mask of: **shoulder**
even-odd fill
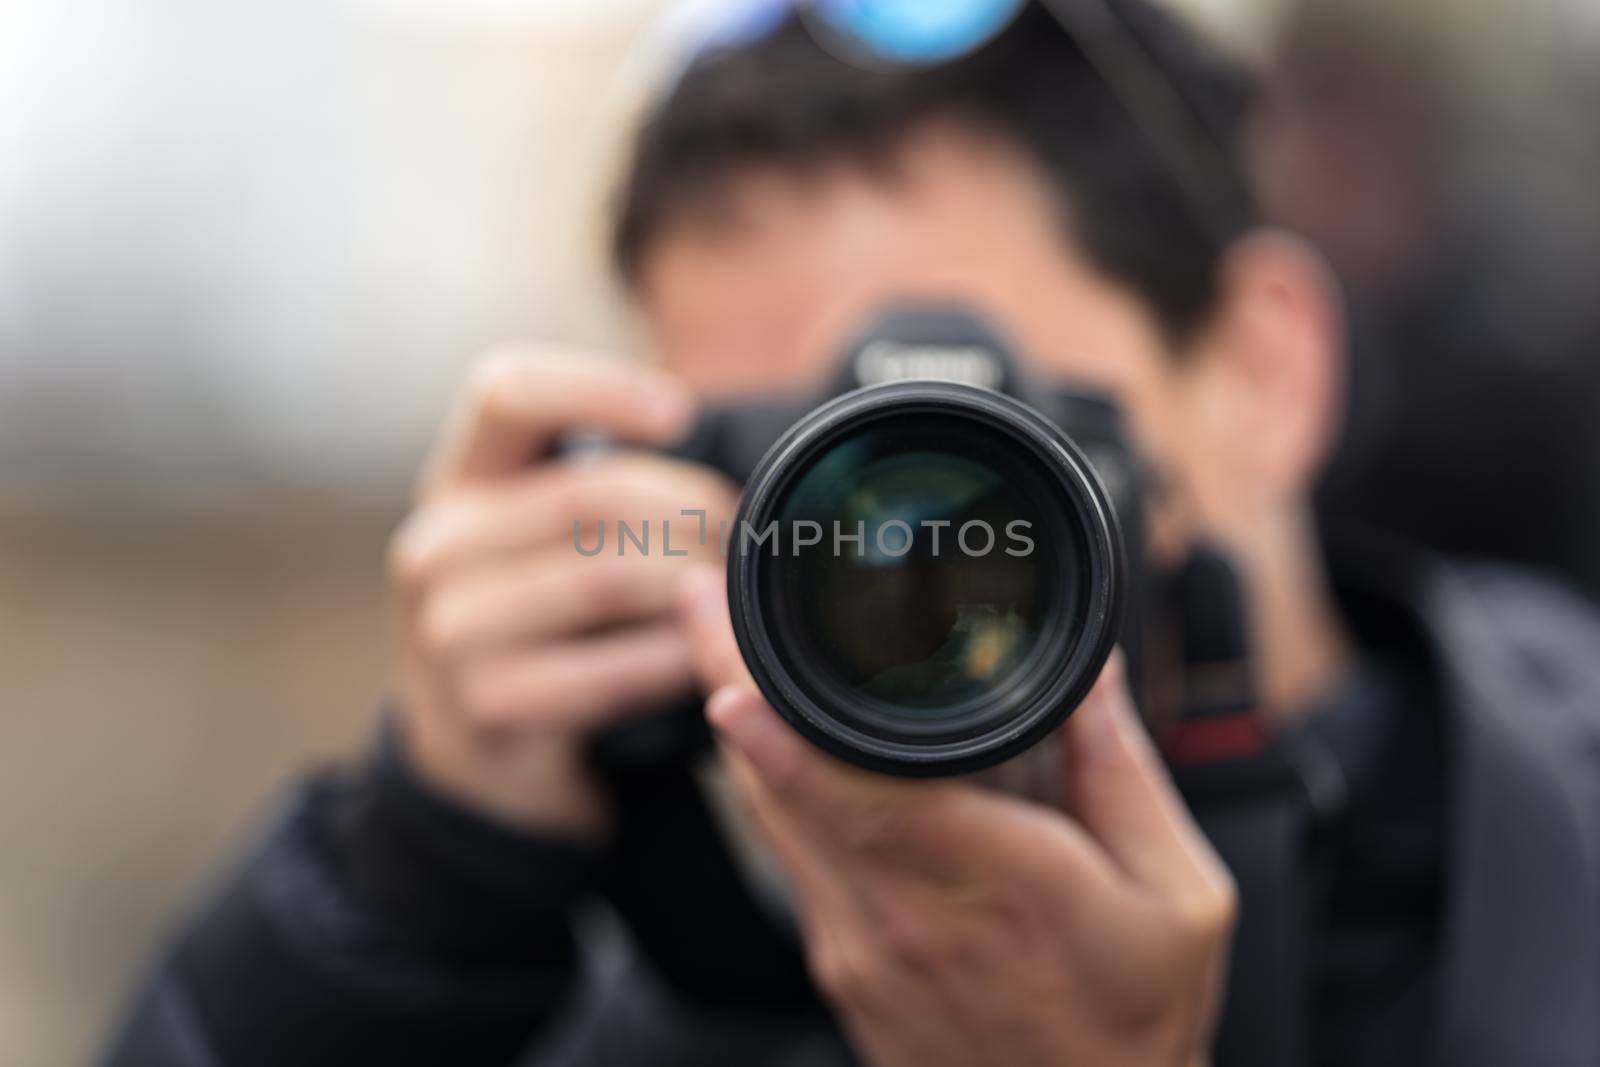
[[[1548,574],[1497,563],[1437,563],[1426,585],[1429,618],[1451,637],[1482,653],[1496,650],[1513,658],[1523,669],[1555,679],[1564,677],[1574,684],[1600,686],[1600,607],[1577,591],[1576,587]]]
[[[1419,604],[1444,686],[1442,704],[1448,760],[1449,861],[1442,940],[1448,973],[1437,1024],[1443,1057],[1451,1062],[1595,1062],[1594,1008],[1600,960],[1600,657],[1600,628],[1593,606],[1559,581],[1500,565],[1434,563],[1427,568]]]
[[[1600,607],[1556,577],[1502,564],[1440,562],[1431,567],[1423,586],[1423,613],[1446,668],[1503,702],[1556,708],[1600,726]]]

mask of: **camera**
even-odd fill
[[[745,486],[739,513],[724,536],[732,623],[748,669],[770,703],[804,737],[840,758],[876,771],[907,776],[955,775],[987,768],[1030,747],[1052,731],[1086,695],[1116,643],[1138,659],[1140,596],[1132,594],[1142,550],[1142,478],[1114,405],[1093,392],[1046,388],[1026,374],[1007,339],[977,313],[950,306],[900,306],[881,311],[847,344],[832,378],[818,392],[708,410],[675,454],[715,467]]]

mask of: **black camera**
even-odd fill
[[[746,664],[768,700],[805,737],[838,757],[881,772],[915,776],[952,775],[991,766],[1033,745],[1061,722],[1086,695],[1115,644],[1138,660],[1141,597],[1130,592],[1142,551],[1142,478],[1112,403],[1092,393],[1045,389],[1024,372],[1007,340],[982,318],[961,308],[898,307],[877,315],[846,349],[837,372],[822,393],[708,410],[677,454],[718,468],[745,486],[738,517],[724,533],[733,624]]]

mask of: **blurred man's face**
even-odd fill
[[[693,218],[658,236],[641,270],[641,307],[655,356],[706,396],[725,396],[807,385],[834,367],[843,346],[868,315],[888,302],[949,300],[982,311],[1010,334],[1042,377],[1099,389],[1114,397],[1165,490],[1148,517],[1152,551],[1170,563],[1199,536],[1270,568],[1283,563],[1265,559],[1306,538],[1309,492],[1336,434],[1343,393],[1337,308],[1319,256],[1290,238],[1261,232],[1235,242],[1220,269],[1217,304],[1183,352],[1172,352],[1152,312],[1131,290],[1102,274],[1072,247],[1049,191],[1032,163],[1007,145],[954,129],[929,129],[907,140],[888,174],[841,166],[803,179],[790,174],[752,172],[735,180],[719,201],[716,218]]]
[[[1130,294],[1097,275],[1062,239],[1062,224],[1032,168],[1006,148],[957,132],[930,132],[915,138],[897,158],[894,174],[869,174],[843,166],[808,179],[756,172],[735,181],[720,222],[687,222],[658,241],[644,263],[642,302],[651,339],[661,360],[707,394],[732,394],[805,384],[833,366],[847,337],[881,304],[906,297],[944,299],[979,308],[1007,329],[1046,376],[1080,379],[1152,402],[1165,367],[1155,322]]]
[[[1163,464],[1196,462],[1195,441],[1182,448],[1185,383],[1148,309],[1130,291],[1101,275],[1065,242],[1058,211],[1033,166],[1007,147],[954,130],[917,135],[898,155],[894,174],[870,174],[845,166],[799,181],[793,175],[753,173],[734,182],[720,221],[688,221],[659,238],[644,262],[640,301],[650,341],[659,359],[706,395],[724,396],[808,385],[833,367],[851,333],[881,304],[906,298],[948,300],[981,310],[1009,332],[1042,377],[1086,384],[1113,394],[1129,417],[1142,447]]]

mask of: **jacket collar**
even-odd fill
[[[1498,1067],[1505,1064],[1588,1065],[1600,1063],[1600,625],[1573,596],[1509,570],[1452,567],[1388,547],[1380,553],[1336,554],[1332,573],[1346,600],[1378,601],[1419,640],[1436,683],[1446,757],[1445,907],[1440,934],[1437,1042],[1439,1062],[1458,1067]]]

